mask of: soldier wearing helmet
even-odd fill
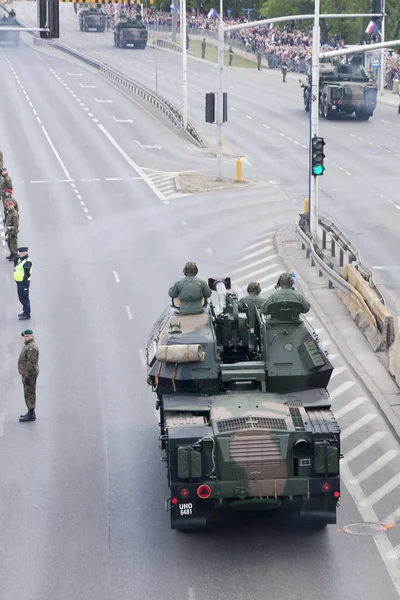
[[[263,304],[264,299],[259,296],[261,292],[261,285],[257,282],[250,282],[247,287],[247,291],[248,295],[243,297],[239,301],[239,308],[241,311],[247,306],[247,313],[249,328],[251,333],[255,332],[254,331],[256,319],[256,309],[261,308]]]
[[[198,270],[197,266],[195,262],[187,262],[184,267],[183,272],[185,277],[175,283],[169,290],[169,296],[173,299],[178,298],[180,305],[180,314],[185,315],[198,314],[203,312],[203,305],[204,299],[211,297],[212,291],[206,282],[201,279],[196,277]]]
[[[301,304],[301,313],[307,313],[310,309],[310,304],[300,292],[296,292],[293,286],[294,282],[291,273],[282,273],[279,278],[276,286],[277,290],[262,304],[262,313],[266,315],[269,314],[268,309],[270,305],[281,302],[296,302]]]

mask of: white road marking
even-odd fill
[[[94,100],[99,103],[113,103],[113,101],[111,100],[101,100],[94,97]]]
[[[140,144],[142,143],[137,140],[134,141],[142,148],[151,149],[157,149],[162,150],[162,147],[157,145],[146,145]]]
[[[188,590],[188,600],[196,600],[195,597],[194,591],[192,587],[189,587]]]
[[[117,142],[104,126],[98,123],[98,128],[105,136],[124,159],[136,172],[146,183],[154,193],[160,200],[165,202],[164,195],[160,192],[156,186],[143,170],[143,169],[136,164],[125,151]]]
[[[353,400],[349,403],[338,410],[335,410],[335,416],[338,420],[339,419],[353,410],[357,408],[363,404],[367,399],[368,398],[362,397],[358,397]],[[336,367],[333,372],[333,374],[334,374],[336,370],[340,370]],[[344,370],[347,367],[343,367]]]
[[[362,442],[353,448],[345,456],[347,464],[348,463],[356,458],[383,439],[387,434],[386,432],[379,431],[372,434]],[[338,411],[334,411],[336,416]]]
[[[356,480],[361,483],[370,477],[385,466],[399,454],[399,451],[393,449],[388,451],[373,462],[369,465],[362,471],[356,475]]]
[[[270,270],[279,266],[277,263],[274,263],[247,274],[235,279],[236,283],[245,280],[250,280],[255,276],[262,274],[269,270]]]
[[[245,256],[240,259],[239,258],[239,262],[242,262],[251,258],[256,257],[267,252],[268,252],[273,249],[273,246],[266,246],[260,250],[256,251]]]
[[[42,124],[41,128],[52,150],[62,169],[67,179],[71,180],[71,177],[65,165],[59,155],[45,128]]]
[[[348,484],[354,477],[348,466],[346,460],[341,460],[341,478],[357,506],[362,517],[365,522],[380,522],[374,510],[365,500],[364,492],[359,484],[354,485]],[[400,595],[400,564],[398,560],[393,561],[389,558],[393,552],[393,547],[386,533],[382,533],[372,538],[378,550],[392,580],[398,594]]]
[[[252,117],[248,115],[245,115],[246,117],[247,118],[251,120],[252,120]]]
[[[391,123],[389,121],[382,119],[379,120],[382,122],[387,124]]]
[[[90,215],[86,215],[88,220],[92,220],[92,217]]]
[[[4,436],[4,432],[5,426],[4,428],[5,422],[5,413],[3,412],[4,413],[0,413],[0,437]]]
[[[245,250],[251,250],[258,247],[263,246],[267,241],[270,242],[272,241],[271,238],[267,238],[267,239],[261,241],[246,247]]]
[[[275,287],[274,283],[273,285],[268,286],[262,289],[260,293],[260,295],[262,295],[268,292],[269,292],[275,288]]]
[[[43,183],[49,183],[49,180],[31,180],[30,183],[34,184]]]
[[[113,273],[116,283],[120,283],[120,279],[118,273],[115,271],[113,271]]]
[[[377,417],[377,413],[370,413],[365,415],[357,421],[343,430],[341,434],[341,440],[343,440],[350,436],[369,423]]]
[[[397,519],[400,519],[400,508],[399,508],[389,515],[384,520],[384,524],[387,525],[393,524],[397,522]]]
[[[134,121],[131,119],[117,119],[114,115],[113,117],[114,121],[122,123],[131,123],[131,125]]]
[[[396,204],[395,206],[397,210],[398,208],[400,211],[400,206]]]
[[[96,88],[96,86],[94,85],[85,85],[81,83],[80,82],[80,86],[83,88]]]
[[[331,382],[333,378],[339,375],[344,372],[347,368],[348,367],[337,367],[337,369],[336,367],[331,375],[330,380]],[[316,334],[317,333],[322,330],[315,329]],[[335,411],[335,416],[337,416],[336,412]]]
[[[303,148],[307,149],[309,148],[305,145],[302,145]]]
[[[104,179],[107,181],[120,181],[124,179],[120,177],[119,177],[111,177]]]
[[[265,124],[263,124],[263,128],[264,127],[268,129],[271,129],[271,127]]]
[[[331,392],[330,393],[330,399],[333,400],[335,399],[353,387],[356,383],[353,381],[347,381],[342,384],[336,388]],[[322,342],[323,345],[327,345],[327,342]]]
[[[345,171],[346,175],[351,176],[351,173],[347,171]]]
[[[236,112],[236,109],[232,107],[229,109],[233,111]]]
[[[393,270],[399,270],[400,268],[400,266],[373,266],[372,268],[376,270],[386,270],[388,269]]]
[[[258,281],[260,283],[264,283],[264,282],[274,278],[277,278],[282,272],[282,270],[278,270],[280,271],[274,271],[274,272],[269,274],[262,278],[259,278]]]
[[[238,269],[232,271],[232,273],[236,274],[247,270],[248,269],[258,265],[262,264],[267,261],[275,259],[277,257],[276,253],[268,256],[253,262]]]
[[[144,351],[143,349],[138,349],[139,354],[142,366],[144,367],[142,368],[146,368],[147,364]]]
[[[68,72],[68,75],[73,76],[82,76],[82,73],[72,73]]]
[[[364,502],[372,506],[377,503],[381,500],[400,485],[400,473],[397,473],[377,490],[370,495]]]
[[[131,320],[133,319],[133,318],[130,307],[127,305],[125,305],[125,310],[130,321]]]

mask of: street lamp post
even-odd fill
[[[382,97],[384,92],[385,78],[385,74],[386,70],[385,65],[385,48],[381,48],[380,82],[380,94]],[[385,41],[385,0],[382,0],[382,9],[381,32],[381,42],[384,43]]]
[[[183,118],[183,125],[185,129],[187,129],[188,113],[188,107],[187,102],[188,98],[187,91],[187,51],[186,28],[187,24],[186,21],[186,0],[181,0],[181,8],[182,6],[180,21],[181,19],[181,31],[182,51],[183,59],[182,63],[183,73],[182,84],[183,90],[183,108],[182,112]]]
[[[223,167],[222,163],[223,159],[223,80],[224,58],[224,24],[222,18],[222,0],[220,0],[221,4],[220,9],[220,20],[218,32],[218,72],[219,76],[218,80],[217,111],[217,152],[218,174],[218,179],[221,180],[223,176]]]
[[[315,8],[313,32],[312,45],[312,78],[310,110],[311,112],[311,138],[318,136],[319,104],[319,58],[320,36],[320,27],[319,23],[320,15],[320,0],[315,0]],[[319,203],[318,177],[313,175],[311,166],[312,162],[312,148],[310,150],[310,163],[309,174],[310,182],[309,189],[311,189],[310,208],[310,229],[313,241],[317,241]],[[311,139],[310,141],[310,148],[311,148]]]

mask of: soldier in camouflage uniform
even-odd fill
[[[183,270],[185,277],[178,281],[170,288],[168,293],[171,298],[179,298],[180,302],[180,306],[179,313],[182,315],[198,314],[203,312],[203,306],[202,304],[203,298],[208,298],[211,296],[212,292],[206,282],[196,277],[198,270],[197,266],[195,262],[187,262]]]
[[[19,221],[19,213],[15,209],[14,202],[11,200],[7,202],[7,216],[5,226],[8,246],[10,254],[6,259],[13,260],[18,257],[18,243]]]
[[[282,302],[296,302],[301,304],[301,313],[307,313],[310,309],[310,304],[303,295],[295,291],[293,287],[294,282],[290,273],[284,273],[280,275],[277,284],[278,290],[272,294],[262,305],[262,312],[264,315],[268,315],[270,305]]]
[[[0,170],[4,169],[3,168],[3,153],[4,152],[0,151]]]
[[[247,291],[248,295],[243,297],[239,300],[239,309],[242,310],[247,306],[247,313],[250,332],[254,333],[255,324],[256,320],[255,313],[256,315],[256,309],[261,308],[265,300],[258,295],[261,293],[261,285],[257,282],[250,282],[247,287]]]
[[[19,213],[19,208],[16,199],[12,197],[12,190],[7,188],[3,202],[4,214],[3,225],[5,226],[6,221],[8,212],[7,202],[12,201],[14,205],[15,210]]]
[[[33,331],[28,329],[20,333],[24,338],[24,346],[20,353],[18,361],[18,370],[20,375],[21,375],[24,392],[25,401],[28,412],[24,415],[20,416],[19,421],[22,422],[35,421],[36,419],[35,409],[36,405],[36,384],[39,371],[39,367],[38,363],[39,359],[39,350],[34,340]]]
[[[1,171],[0,182],[0,196],[3,202],[5,194],[7,188],[9,189],[13,189],[13,185],[7,169],[3,167]]]

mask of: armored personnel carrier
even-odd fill
[[[18,27],[20,26],[15,17],[16,13],[12,10],[10,12],[8,17],[4,15],[0,20],[0,44],[10,44],[15,46],[19,46],[20,40],[20,31],[5,30],[1,27]]]
[[[349,115],[354,113],[356,119],[367,120],[373,115],[377,101],[377,84],[370,79],[359,57],[355,57],[349,64],[340,64],[328,62],[320,62],[319,105],[320,114],[323,118],[330,119],[337,114],[344,113]],[[309,76],[307,82],[302,85],[305,111],[309,111],[310,107],[311,87],[311,76]]]
[[[131,19],[130,17],[127,17],[123,14],[121,14],[115,26],[114,33],[114,42],[115,46],[122,48],[132,47],[142,49],[146,48],[148,37],[148,32],[140,15],[137,15],[136,20]]]
[[[267,317],[253,307],[249,328],[250,306],[239,310],[238,296],[230,291],[230,280],[209,280],[209,286],[216,292],[217,302],[205,303],[203,314],[183,316],[172,306],[168,306],[153,327],[147,344],[148,383],[157,396],[156,407],[160,414],[160,439],[166,463],[170,496],[166,502],[172,529],[184,530],[204,527],[224,511],[285,511],[309,526],[319,528],[336,522],[336,509],[340,495],[339,461],[340,457],[340,430],[332,412],[327,387],[333,368],[314,331],[300,316],[301,304],[294,302],[281,302],[270,305]]]
[[[80,30],[85,32],[91,31],[104,32],[106,25],[106,16],[100,6],[85,6],[80,9],[78,17]]]

